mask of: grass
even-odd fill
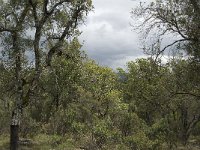
[[[38,134],[30,139],[31,142],[27,144],[20,145],[20,150],[80,150],[80,145],[85,145],[85,143],[83,143],[80,141],[75,142],[70,136],[66,137],[64,137],[57,135]],[[197,136],[194,141],[193,139],[190,140],[188,145],[185,147],[181,146],[183,145],[178,145],[178,147],[173,150],[198,150],[200,149],[199,145],[199,141],[195,140],[197,139]],[[0,135],[0,150],[9,150],[9,136],[7,135]],[[110,149],[117,150],[126,150],[126,149],[118,147],[115,146]],[[163,146],[163,150],[168,150],[168,148],[166,147],[164,148]]]
[[[31,143],[27,144],[20,145],[20,150],[75,150],[77,149],[74,145],[72,140],[68,139],[62,137],[57,135],[52,135],[40,134],[36,136],[35,136],[31,139]],[[0,150],[9,150],[9,136],[7,135],[1,135],[0,138]]]
[[[9,148],[9,136],[7,135],[1,135],[0,138],[0,149],[3,150],[8,150]]]

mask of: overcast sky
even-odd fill
[[[83,32],[80,38],[84,43],[83,50],[85,50],[89,57],[97,61],[101,65],[108,66],[114,68],[120,67],[124,67],[127,61],[135,60],[137,58],[144,57],[143,51],[141,50],[142,46],[139,41],[139,35],[134,31],[130,25],[130,23],[134,24],[134,20],[130,18],[132,17],[130,13],[133,8],[139,5],[139,0],[93,0],[94,11],[90,13],[87,19],[86,25],[82,26],[81,29]]]

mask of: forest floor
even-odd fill
[[[79,148],[79,146],[77,147],[75,146],[72,139],[64,139],[59,136],[55,135],[49,135],[41,134],[36,136],[35,136],[30,139],[20,139],[20,150],[84,150]],[[173,148],[172,150],[196,150],[200,150],[200,143],[197,142],[197,140],[190,140],[187,146],[183,147],[185,146],[178,145],[177,148]],[[0,150],[9,150],[9,136],[7,135],[0,135]],[[170,150],[172,149],[167,148],[164,146],[162,147],[164,148],[159,150]]]

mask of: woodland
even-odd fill
[[[89,12],[93,10],[92,0],[0,0],[0,97],[0,150],[114,150],[196,150],[200,149],[200,14],[200,2],[196,0],[158,0],[148,3],[141,2],[129,15],[138,19],[141,23],[132,25],[134,29],[142,33],[143,49],[148,58],[142,58],[128,62],[126,68],[119,68],[115,70],[101,65],[89,58],[85,52],[81,50],[82,46],[78,39],[80,33],[79,28],[84,22]],[[166,45],[163,39],[169,35],[175,37],[174,41]],[[163,62],[163,57],[169,54],[167,62]],[[153,37],[153,41],[149,41]]]

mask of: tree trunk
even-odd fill
[[[181,138],[182,142],[183,145],[186,146],[189,138],[189,134],[188,136],[187,132],[188,131],[184,132]]]
[[[21,32],[13,32],[12,35],[13,48],[15,53],[15,75],[16,85],[15,83],[16,89],[16,96],[15,107],[12,113],[12,117],[10,129],[10,150],[18,150],[19,132],[19,127],[21,119],[22,113],[22,107],[23,89],[23,84],[21,76],[22,72],[22,61],[23,57],[21,48],[19,44],[20,38],[19,33]]]
[[[19,136],[19,125],[11,125],[10,128],[10,150],[18,150],[19,144],[18,146]]]
[[[12,118],[10,128],[10,150],[18,150],[19,148],[19,132],[20,122],[22,114],[22,110],[19,108],[17,108],[13,110],[12,114]]]

